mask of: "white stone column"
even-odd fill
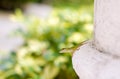
[[[80,78],[81,79],[120,79],[120,0],[95,0],[94,21],[95,19],[94,23],[95,27],[94,32],[94,39],[91,41],[87,43],[77,49],[73,55],[72,59],[73,63],[73,67]]]
[[[94,9],[95,17],[94,15],[95,21],[95,36],[94,34],[95,38],[94,36],[96,47],[97,45],[97,48],[103,51],[104,49],[104,52],[119,56],[120,56],[120,0],[95,0],[95,11]]]

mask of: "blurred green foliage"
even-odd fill
[[[64,7],[62,8],[67,7],[75,8],[78,7],[79,8],[81,6],[86,6],[93,5],[94,0],[58,0],[60,1],[56,0],[51,0],[51,4],[57,7]]]
[[[0,79],[78,79],[78,78],[74,71],[72,66],[71,55],[67,54],[60,54],[60,49],[68,47],[72,47],[80,43],[85,40],[89,39],[92,37],[93,25],[93,5],[89,5],[91,6],[82,6],[76,9],[74,8],[69,7],[59,8],[54,8],[53,12],[49,14],[48,18],[40,19],[34,16],[30,16],[30,17],[23,16],[22,12],[19,10],[16,11],[15,15],[12,16],[12,19],[16,21],[18,21],[22,23],[26,29],[25,30],[19,29],[14,33],[17,34],[21,35],[24,39],[24,45],[20,47],[17,51],[11,53],[10,57],[7,58],[0,61]]]
[[[70,7],[72,6],[72,8],[75,7],[75,8],[83,5],[91,5],[92,4],[93,6],[93,1],[95,0],[1,0],[0,3],[0,9],[11,10],[13,10],[17,8],[23,8],[24,10],[24,5],[27,3],[35,2],[36,3],[45,3],[46,5],[46,3],[50,5],[52,5],[58,7],[63,7],[63,8],[67,6]]]

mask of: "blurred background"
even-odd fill
[[[84,41],[92,38],[93,26],[93,0],[1,0],[0,3],[0,79],[78,79],[78,77],[74,71],[72,65],[71,55],[69,54],[60,54],[60,49],[65,48],[73,47]]]

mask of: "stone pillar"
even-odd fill
[[[94,34],[95,43],[98,49],[99,48],[100,50],[104,50],[104,52],[119,56],[120,56],[120,0],[95,0],[95,11],[94,9],[95,13],[94,11],[95,15],[94,17],[95,19],[95,36]]]
[[[94,23],[95,27],[94,32],[94,38],[93,40],[86,43],[77,50],[75,52],[73,55],[72,59],[73,63],[73,67],[80,78],[81,79],[120,79],[120,0],[95,0],[94,21],[95,19]]]

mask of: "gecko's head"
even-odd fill
[[[72,53],[74,49],[72,48],[64,48],[60,50],[60,53]]]

